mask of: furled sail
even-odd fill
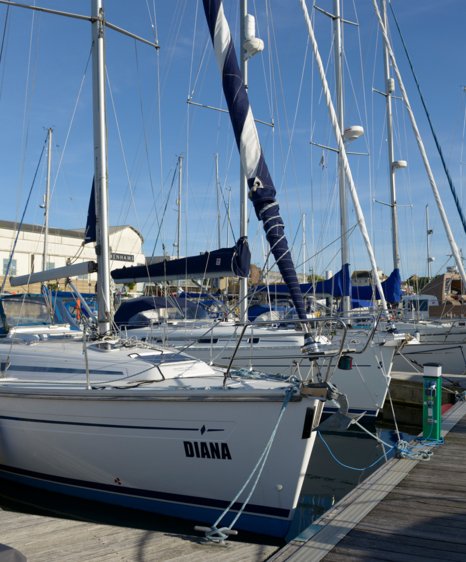
[[[95,182],[93,178],[91,193],[89,203],[87,218],[86,226],[85,230],[84,245],[92,242],[96,242],[96,216],[95,193]]]
[[[116,283],[148,282],[156,282],[185,279],[231,277],[248,277],[250,265],[250,250],[246,239],[242,236],[233,247],[220,249],[194,256],[164,261],[148,265],[131,266],[113,270],[110,275]]]
[[[222,74],[222,84],[241,160],[243,170],[249,186],[249,196],[252,201],[258,219],[262,221],[268,242],[281,274],[286,284],[300,319],[306,320],[305,307],[296,272],[285,235],[283,221],[280,215],[275,188],[263,155],[242,74],[239,67],[228,23],[225,17],[222,2],[218,0],[203,0],[204,8],[219,68]]]

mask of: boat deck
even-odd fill
[[[310,562],[324,560],[330,562],[362,560],[407,561],[466,560],[466,473],[463,468],[466,462],[466,402],[460,402],[450,410],[443,422],[444,445],[433,449],[432,459],[426,462],[406,459],[393,459],[384,465],[346,496],[305,531],[298,540],[294,540],[270,558],[270,562]]]

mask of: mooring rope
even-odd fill
[[[281,421],[291,397],[297,388],[296,386],[289,386],[286,390],[284,399],[281,406],[280,412],[270,437],[264,449],[257,462],[246,481],[227,507],[222,513],[211,527],[196,526],[195,529],[200,530],[205,532],[205,540],[223,544],[230,534],[236,534],[233,527],[246,508],[257,486],[274,441]],[[249,484],[256,473],[255,479],[249,492],[241,507],[228,527],[219,527],[220,523],[230,511]]]

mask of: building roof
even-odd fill
[[[84,228],[76,229],[66,229],[49,227],[49,235],[64,236],[72,238],[84,239]],[[44,229],[44,225],[37,225],[22,223],[21,230],[25,232],[42,233]],[[109,227],[109,233],[112,234],[119,232],[127,228],[131,229],[144,241],[143,237],[138,230],[129,225],[125,225],[121,226],[117,226]],[[0,229],[17,230],[20,222],[0,220]]]

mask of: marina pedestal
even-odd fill
[[[438,441],[441,439],[442,392],[441,383],[441,379],[442,370],[440,365],[432,363],[424,364],[423,391],[423,439]]]

